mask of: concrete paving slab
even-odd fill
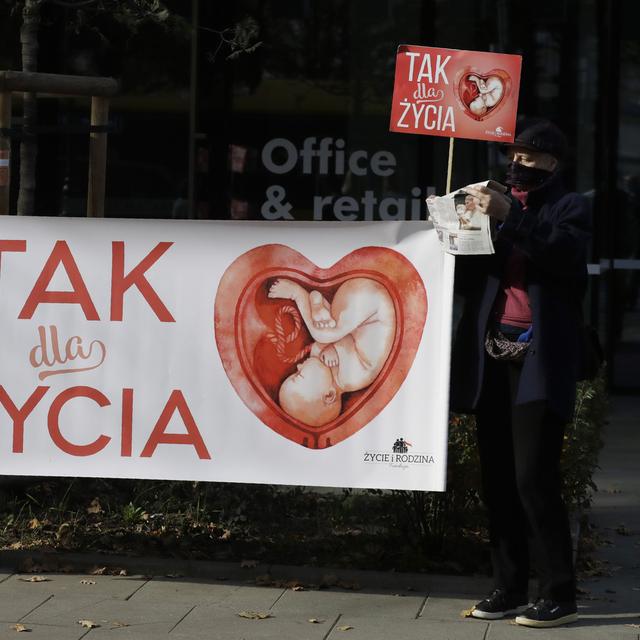
[[[31,575],[15,575],[0,585],[0,620],[28,622],[32,624],[68,624],[69,617],[78,608],[87,607],[104,600],[125,600],[145,583],[145,579],[119,577],[99,576],[48,574],[45,582],[29,582]]]
[[[281,613],[291,614],[298,613],[306,618],[314,617],[328,619],[339,614],[356,616],[379,617],[386,616],[403,619],[415,619],[419,613],[425,600],[426,596],[414,596],[386,595],[354,592],[324,591],[297,591],[287,590],[273,607],[273,611],[277,616]]]
[[[581,588],[588,591],[587,595],[582,596],[578,603],[583,614],[587,614],[605,616],[617,614],[625,614],[631,617],[635,617],[639,624],[640,622],[640,579],[617,577],[613,579],[609,578],[605,582],[581,583]]]
[[[79,619],[87,619],[101,624],[100,620],[107,623],[115,620],[129,622],[126,618],[130,618],[137,622],[147,621],[151,623],[161,623],[166,627],[166,631],[177,623],[191,608],[187,603],[173,603],[169,600],[164,600],[153,603],[143,602],[135,602],[112,598],[80,596],[53,597],[30,614],[24,617],[22,621],[28,623],[63,625],[75,624]]]
[[[191,607],[183,603],[177,604],[166,601],[161,601],[154,603],[145,603],[111,599],[88,603],[80,602],[70,598],[60,599],[53,598],[38,610],[39,622],[44,619],[53,624],[69,626],[77,625],[77,620],[89,620],[101,626],[90,630],[91,637],[113,631],[120,633],[127,629],[127,633],[139,632],[159,635],[168,634],[189,611]],[[25,624],[35,622],[26,617]]]
[[[548,629],[532,629],[504,621],[491,622],[491,626],[485,640],[532,640],[534,635],[536,640],[638,640],[638,629],[627,628],[622,625],[604,625],[592,626],[581,621],[567,626]]]
[[[197,638],[205,630],[215,634],[215,638],[253,638],[260,639],[275,638],[296,640],[324,638],[342,612],[348,611],[354,614],[362,613],[372,618],[381,616],[409,620],[415,618],[423,601],[421,597],[404,598],[399,596],[328,591],[303,591],[281,590],[278,598],[269,604],[260,592],[265,591],[273,596],[276,590],[250,587],[242,587],[227,600],[195,607],[172,633],[172,637]],[[236,615],[242,610],[271,612],[274,617],[263,620],[248,620]],[[312,618],[323,621],[319,623],[309,623]]]
[[[77,624],[75,628],[67,627],[58,627],[50,625],[26,625],[30,632],[25,636],[17,636],[17,631],[8,624],[0,623],[0,640],[16,640],[16,637],[41,638],[46,638],[46,640],[78,640],[87,634],[87,629]]]
[[[49,578],[42,582],[28,582],[21,580],[21,576],[12,575],[12,576],[0,584],[0,622],[15,623],[47,602],[54,594],[53,580]],[[32,576],[22,576],[27,579]]]
[[[4,590],[0,590],[0,623],[14,623],[20,620],[25,616],[38,607],[44,604],[52,595],[47,589],[35,589],[31,592],[12,593]]]
[[[308,618],[298,614],[274,614],[276,617],[259,620],[247,619],[239,617],[232,611],[209,606],[195,608],[169,636],[175,640],[193,640],[201,638],[221,640],[322,640],[331,629],[338,616],[323,621],[318,623],[310,623]]]
[[[48,591],[58,597],[73,597],[77,596],[106,597],[124,599],[128,598],[149,580],[140,576],[109,576],[76,574],[15,574],[3,583],[0,583],[0,590],[6,587],[13,589],[18,588],[24,591],[45,585]],[[29,582],[34,577],[44,577],[46,582]]]
[[[220,601],[229,597],[239,589],[238,585],[222,583],[214,583],[205,580],[188,578],[178,578],[174,579],[154,577],[132,596],[138,601],[156,602],[162,599],[167,599],[173,602],[187,602],[195,605],[215,601]]]
[[[462,620],[461,612],[470,609],[478,602],[480,598],[473,598],[466,596],[458,596],[458,597],[439,595],[429,595],[420,614],[419,618],[429,621],[436,620],[445,621],[457,621]]]
[[[393,618],[369,618],[350,616],[342,616],[327,637],[327,640],[385,640],[395,638],[402,638],[402,640],[485,640],[488,624],[481,621],[465,621],[447,622],[429,621],[427,625],[425,620],[405,620]],[[340,630],[344,626],[354,627],[347,632]]]
[[[167,580],[154,578],[142,588],[131,598],[132,602],[151,602],[166,601],[180,603],[188,603],[192,606],[210,604],[240,610],[245,609],[258,610],[269,609],[281,596],[285,590],[278,587],[265,587],[213,584],[200,580]]]

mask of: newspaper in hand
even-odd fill
[[[477,208],[476,200],[462,188],[443,196],[431,196],[426,200],[429,212],[429,216],[433,223],[444,251],[454,255],[495,254],[492,239],[492,229],[493,219]],[[487,186],[501,192],[505,192],[505,187],[492,180],[468,185],[474,187]]]

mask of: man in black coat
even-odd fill
[[[525,127],[505,150],[511,160],[506,182],[512,187],[508,196],[486,187],[464,189],[476,198],[479,209],[496,220],[495,255],[485,256],[460,256],[456,258],[456,290],[464,299],[464,308],[453,346],[451,404],[453,411],[475,413],[482,472],[483,495],[489,514],[492,559],[495,590],[474,608],[472,616],[484,619],[497,619],[517,612],[516,623],[534,627],[549,627],[576,621],[575,582],[569,522],[561,496],[560,459],[566,423],[571,419],[582,361],[582,300],[587,282],[586,253],[590,240],[591,218],[587,199],[563,188],[558,168],[567,150],[564,135],[549,121],[537,121]],[[540,585],[538,600],[528,608],[529,541],[534,552]]]

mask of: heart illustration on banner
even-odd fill
[[[399,390],[412,365],[421,340],[427,315],[427,297],[422,279],[410,261],[397,251],[382,247],[364,247],[351,252],[329,268],[320,268],[298,252],[284,245],[270,244],[253,249],[239,256],[225,271],[216,294],[214,317],[215,339],[224,369],[236,392],[248,408],[267,426],[285,438],[308,448],[323,449],[341,442],[364,427],[381,412]]]
[[[500,69],[494,69],[486,73],[482,74],[471,68],[467,68],[460,73],[454,86],[457,99],[465,113],[470,117],[476,120],[481,121],[493,115],[503,105],[510,90],[511,80],[509,74]]]

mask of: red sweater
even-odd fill
[[[520,251],[514,247],[506,262],[505,268],[494,308],[494,316],[498,323],[511,325],[528,329],[532,323],[531,309],[526,284],[526,256]],[[526,201],[528,193],[519,191],[514,188],[511,193],[523,204],[523,210],[527,209]]]

